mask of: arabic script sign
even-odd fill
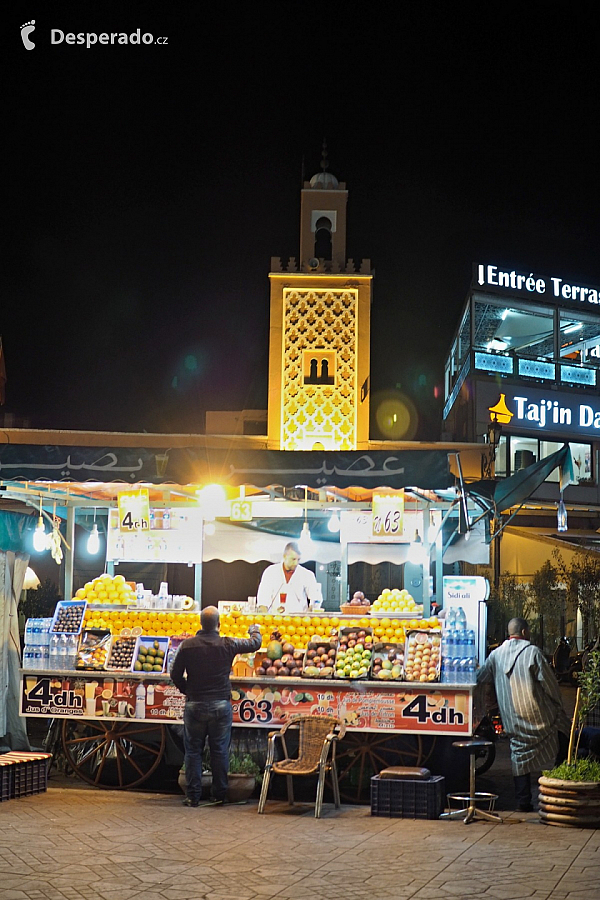
[[[318,489],[328,485],[341,487],[358,486],[371,489],[382,487],[397,489],[412,486],[428,489],[441,489],[454,484],[449,470],[447,449],[358,452],[316,451],[224,450],[192,446],[170,449],[168,455],[168,482],[179,484],[198,484],[215,483],[233,485],[252,484],[260,487],[274,484],[289,487],[302,483]],[[109,448],[0,444],[0,480],[27,480],[127,482],[163,483],[165,476],[157,475],[157,459],[165,456],[164,450],[149,448]]]

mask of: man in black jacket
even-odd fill
[[[248,640],[219,636],[219,612],[213,605],[201,611],[201,630],[192,638],[186,639],[181,645],[172,664],[171,677],[175,685],[186,697],[184,720],[185,765],[187,787],[184,805],[194,807],[199,805],[202,792],[202,758],[207,735],[211,760],[213,801],[217,805],[225,802],[228,783],[229,750],[231,738],[232,719],[230,675],[233,659],[237,654],[255,652],[262,646],[259,625],[250,625]]]

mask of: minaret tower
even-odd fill
[[[369,436],[369,382],[370,314],[372,275],[368,258],[356,265],[354,260],[346,259],[346,221],[347,189],[328,170],[327,148],[324,141],[320,172],[305,183],[301,192],[300,259],[291,257],[284,266],[280,258],[271,258],[271,273],[268,427],[268,440],[270,448],[286,450],[347,450],[366,449]]]

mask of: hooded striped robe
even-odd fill
[[[526,640],[513,638],[505,641],[502,645],[492,652],[478,673],[477,683],[493,682],[504,727],[510,741],[512,772],[516,776],[538,771],[554,766],[558,750],[558,731],[569,733],[570,723],[562,705],[562,700],[558,683],[541,650]]]

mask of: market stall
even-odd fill
[[[200,606],[216,601],[205,576],[212,559],[235,566],[237,561],[263,566],[279,560],[285,540],[310,537],[302,557],[314,567],[324,603],[294,618],[255,608],[256,582],[248,583],[244,596],[221,597],[222,634],[245,635],[252,620],[263,626],[262,657],[237,661],[231,674],[235,726],[265,734],[295,712],[334,711],[348,724],[347,769],[359,769],[358,782],[391,761],[425,762],[436,739],[473,734],[473,670],[444,670],[442,622],[431,615],[433,606],[462,605],[444,597],[444,563],[461,558],[486,562],[489,550],[485,521],[470,529],[468,543],[459,529],[460,493],[453,488],[447,452],[440,450],[361,454],[278,453],[213,455],[203,466],[221,478],[220,492],[208,484],[201,464],[194,469],[200,483],[165,483],[163,471],[144,483],[73,482],[71,471],[76,465],[98,471],[98,464],[80,448],[69,453],[62,482],[7,482],[7,495],[50,511],[54,545],[64,542],[64,596],[61,628],[69,611],[71,633],[60,631],[58,652],[26,654],[21,676],[21,716],[62,719],[62,744],[72,767],[82,777],[102,787],[128,787],[141,782],[156,768],[164,749],[164,729],[180,723],[183,700],[168,677],[170,659],[183,637],[198,630]],[[193,570],[193,588],[184,596],[127,583],[124,573],[131,562],[144,566],[176,564]],[[93,578],[82,583],[73,544],[79,522],[91,536],[99,520],[106,535],[104,558]],[[485,631],[485,596],[477,596],[465,627],[475,638],[457,662],[480,659]],[[263,664],[275,631],[303,659],[285,673]],[[368,631],[362,668],[339,666],[348,627]],[[435,640],[437,659],[433,669],[411,674],[408,642],[420,635],[424,644]],[[326,640],[333,665],[326,678],[312,672],[306,658]],[[352,609],[357,579],[369,575],[371,608]],[[377,653],[396,654],[406,643],[406,654],[376,666]],[[141,452],[131,479],[150,468]],[[120,460],[110,451],[110,476]],[[138,659],[141,645],[156,652]]]

